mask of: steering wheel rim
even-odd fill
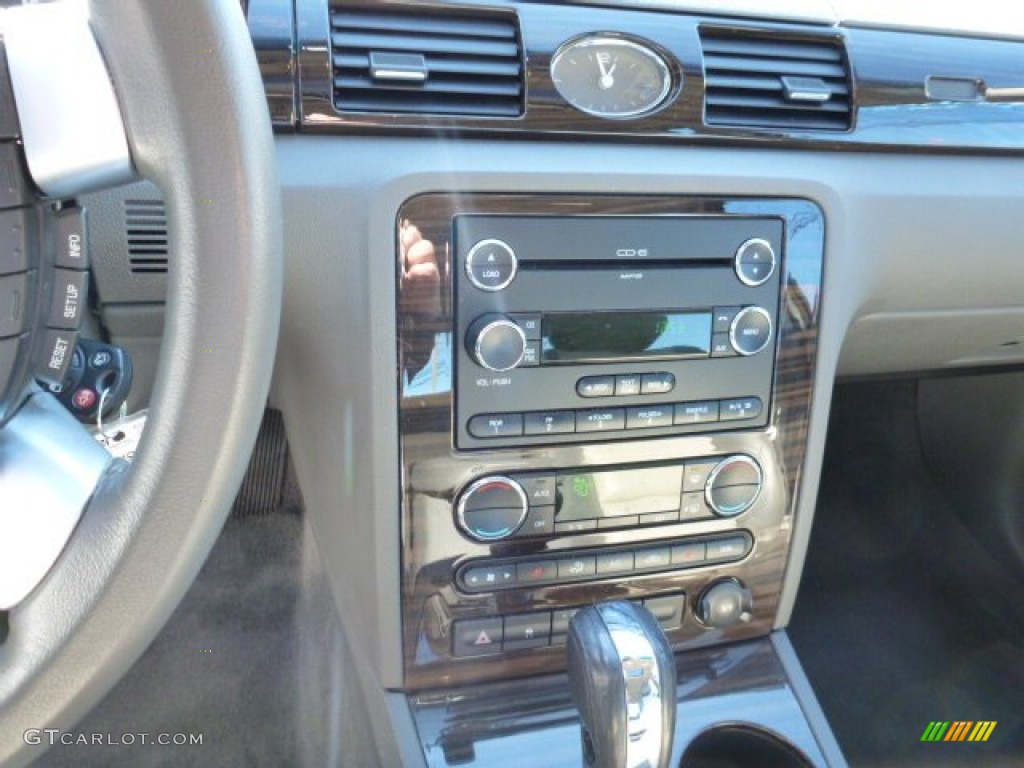
[[[116,88],[135,169],[162,189],[167,207],[173,263],[169,272],[164,339],[146,432],[131,466],[115,461],[105,470],[70,540],[46,578],[9,615],[9,635],[0,649],[0,764],[23,765],[44,748],[26,743],[26,728],[69,729],[118,681],[153,639],[196,576],[222,526],[246,467],[269,389],[279,323],[282,276],[281,213],[272,134],[259,70],[238,2],[198,0],[184,14],[180,4],[157,0],[90,0],[91,23]]]

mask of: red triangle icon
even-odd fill
[[[493,642],[485,630],[481,630],[478,636],[474,642],[474,645],[489,645]]]

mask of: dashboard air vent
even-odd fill
[[[350,8],[346,3],[335,0],[331,9],[334,103],[340,111],[505,117],[521,116],[523,105],[522,59],[516,20],[512,15],[462,11],[455,13],[429,13],[422,8],[377,6],[372,9]]]
[[[124,202],[125,229],[130,268],[131,272],[136,274],[155,273],[166,273],[168,261],[168,239],[166,213],[163,201],[150,199],[129,199]]]
[[[701,28],[700,34],[704,61],[705,85],[705,122],[710,125],[844,131],[851,126],[851,93],[848,67],[841,41],[835,38],[795,36],[773,31],[729,30]]]

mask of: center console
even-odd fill
[[[569,620],[584,605],[618,599],[642,602],[657,617],[676,651],[767,635],[774,627],[804,456],[817,339],[824,231],[821,209],[807,200],[626,196],[427,194],[407,200],[397,220],[399,383],[402,484],[402,606],[405,686],[413,690],[563,671]]]

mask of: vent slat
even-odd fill
[[[524,85],[521,50],[514,16],[466,9],[455,13],[442,13],[416,6],[379,8],[351,8],[338,0],[331,7],[334,104],[339,111],[516,117],[522,114]],[[397,53],[422,57],[419,71],[422,81],[371,75],[371,54]]]
[[[707,124],[739,127],[823,130],[849,130],[852,112],[849,72],[844,50],[840,39],[823,37],[798,37],[768,30],[726,30],[700,29],[705,79],[705,120]],[[800,97],[803,87],[811,88],[810,94],[821,94],[823,101]]]
[[[125,231],[130,271],[136,274],[159,274],[167,272],[168,256],[168,233],[165,207],[161,201],[153,200],[127,200],[124,205]]]
[[[379,82],[367,77],[342,76],[334,79],[335,88],[342,90],[378,90],[382,91],[430,93],[477,94],[484,96],[517,96],[519,92],[519,85],[517,81],[512,82],[469,80],[452,80],[432,79],[421,86],[398,83]]]
[[[462,74],[486,77],[509,77],[518,78],[521,74],[521,67],[517,58],[508,60],[456,57],[446,57],[434,55],[426,57],[426,64],[429,74]],[[347,70],[364,73],[368,72],[370,67],[369,54],[341,54],[333,57],[335,70]]]
[[[726,55],[737,55],[743,57],[771,58],[817,61],[841,63],[842,59],[839,49],[813,44],[806,44],[787,42],[783,50],[776,41],[762,42],[751,38],[739,40],[709,38],[703,46],[705,57],[709,54]]]
[[[706,88],[710,91],[715,91],[719,89],[760,91],[773,91],[781,94],[784,90],[780,77],[751,75],[749,76],[712,74],[706,78]],[[834,96],[849,96],[849,90],[845,82],[835,81],[830,80],[828,83]]]
[[[846,74],[842,65],[808,61],[784,61],[776,59],[749,59],[736,56],[722,56],[713,55],[705,57],[705,69],[717,72],[723,71],[763,73],[845,79]]]
[[[368,35],[340,32],[331,35],[335,49],[356,49],[397,52],[437,53],[463,55],[479,55],[506,58],[517,57],[518,49],[514,42],[495,41],[467,38],[438,38],[423,36],[392,34],[374,34]]]
[[[358,13],[346,11],[333,13],[331,17],[332,28],[371,31],[384,31],[393,33],[429,34],[450,37],[485,37],[499,39],[515,40],[515,30],[504,22],[481,19],[468,20],[462,17],[457,18],[413,16],[397,13],[377,13],[362,11]]]

